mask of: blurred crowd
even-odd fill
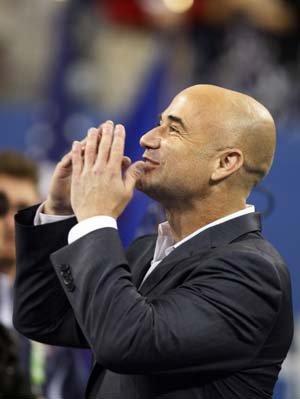
[[[299,28],[300,0],[61,0],[1,0],[0,16],[0,104],[30,104],[31,124],[27,127],[25,140],[26,150],[31,157],[39,161],[48,158],[56,161],[74,139],[79,138],[92,123],[108,117],[127,121],[135,111],[148,82],[160,110],[174,94],[188,85],[196,83],[212,83],[247,93],[255,97],[269,108],[280,125],[299,118],[298,112],[300,97],[300,69]],[[146,108],[142,110],[144,115],[150,111]]]
[[[162,56],[168,59],[169,65],[166,89],[173,92],[189,83],[200,82],[210,82],[249,93],[263,102],[277,115],[284,117],[295,117],[299,103],[299,73],[300,69],[299,30],[300,0],[87,0],[30,0],[23,2],[16,0],[2,0],[0,18],[0,95],[3,101],[30,101],[41,102],[63,87],[67,94],[65,101],[72,99],[82,108],[86,107],[98,110],[105,114],[120,114],[129,110],[135,96],[151,67]],[[57,110],[48,110],[53,118]],[[60,80],[54,78],[58,72]]]
[[[106,117],[130,120],[138,110],[140,119],[153,111],[141,99],[148,81],[148,97],[155,100],[157,109],[161,110],[164,102],[185,86],[197,83],[211,83],[247,93],[264,103],[275,116],[279,124],[294,119],[299,121],[300,89],[300,0],[53,0],[2,0],[0,4],[0,104],[32,104],[32,122],[26,133],[26,152],[40,164],[46,159],[56,161],[75,138],[79,139],[93,123],[93,114],[100,121]],[[41,196],[38,185],[38,165],[22,155],[11,151],[1,151],[0,156],[0,398],[82,399],[90,362],[88,352],[64,348],[49,347],[26,339],[17,334],[12,325],[13,285],[15,273],[14,226],[13,215],[19,209],[37,203],[46,193],[42,190]],[[155,219],[160,210],[153,212]],[[14,133],[1,131],[1,135]]]

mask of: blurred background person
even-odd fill
[[[187,86],[198,83],[211,83],[247,93],[263,103],[275,116],[278,132],[277,152],[272,172],[249,199],[264,216],[264,234],[281,252],[290,268],[292,278],[295,320],[300,321],[300,274],[298,266],[298,231],[300,187],[298,183],[300,140],[300,36],[299,31],[300,0],[49,0],[1,0],[0,9],[0,148],[16,148],[36,161],[39,167],[41,193],[45,194],[53,166],[68,149],[72,141],[82,138],[87,128],[107,119],[126,124],[127,132],[126,152],[135,160],[141,156],[137,138],[151,127],[158,114],[168,103],[175,93]],[[125,246],[134,236],[152,231],[163,218],[163,210],[138,192],[119,222],[119,229]],[[300,397],[299,377],[300,367],[299,342],[300,328],[296,327],[295,340],[280,377],[273,399],[287,399]],[[88,368],[89,357],[75,359],[76,367]],[[61,353],[60,359],[74,365],[74,360]],[[60,399],[53,388],[51,398]]]
[[[10,150],[0,151],[0,191],[7,197],[8,209],[2,217],[2,233],[3,241],[0,247],[0,320],[9,330],[13,330],[12,322],[13,286],[15,275],[15,263],[16,259],[15,248],[15,239],[14,216],[18,210],[40,202],[38,165],[20,152]],[[16,334],[19,348],[16,352],[20,359],[21,367],[29,384],[36,395],[43,395],[49,399],[56,399],[60,397],[74,399],[83,397],[85,382],[84,358],[80,351],[73,350],[65,348],[51,347],[32,341],[27,340],[26,338]]]
[[[38,169],[34,162],[27,158],[22,154],[15,151],[0,151],[0,190],[8,197],[9,207],[7,214],[3,217],[4,237],[4,244],[0,250],[0,272],[5,273],[13,282],[15,274],[15,240],[14,217],[15,213],[20,209],[36,204],[40,199],[38,185]]]
[[[19,354],[19,345],[14,332],[9,328],[8,328],[0,322],[0,397],[7,399],[14,399],[18,397],[21,397],[25,399],[31,399],[38,398],[31,392],[30,384],[22,369]],[[9,202],[7,196],[0,190],[0,250],[3,250],[4,242],[4,219],[9,211]],[[0,287],[2,286],[1,281],[5,276],[0,274]]]
[[[4,192],[0,191],[0,251],[2,250],[4,243],[4,223],[3,219],[9,210],[9,204],[8,199]]]
[[[13,331],[12,318],[13,296],[13,286],[15,275],[15,241],[14,216],[17,210],[34,204],[39,201],[38,186],[38,174],[36,165],[20,153],[13,151],[0,151],[0,191],[6,196],[8,205],[6,213],[2,216],[3,240],[2,245],[0,248],[0,272],[1,276],[0,283],[0,319],[2,324],[10,330]],[[19,361],[27,381],[29,385],[34,385],[37,393],[41,393],[41,378],[32,381],[33,375],[41,374],[41,370],[45,354],[44,347],[38,344],[33,344],[23,337],[15,333],[18,349],[15,353],[18,353]],[[35,356],[40,355],[40,366],[35,359],[33,367],[31,355]],[[31,371],[31,367],[36,369]]]

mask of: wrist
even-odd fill
[[[73,215],[74,213],[72,207],[68,205],[60,203],[52,203],[54,202],[47,199],[42,209],[42,213],[50,215]]]
[[[91,212],[89,213],[79,214],[75,212],[75,216],[76,216],[78,222],[83,222],[89,219],[100,217],[101,218],[110,218],[116,220],[117,220],[117,216],[108,211],[103,211],[101,212],[97,212],[93,213]]]

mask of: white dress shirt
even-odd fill
[[[168,221],[161,223],[158,227],[158,235],[155,248],[153,259],[150,267],[145,275],[142,283],[166,256],[170,254],[173,250],[192,238],[202,232],[209,228],[225,222],[238,217],[246,214],[255,212],[255,207],[252,205],[247,205],[246,208],[216,220],[195,231],[181,240],[175,243]]]
[[[178,242],[175,243],[168,221],[161,223],[158,227],[158,234],[153,258],[149,269],[143,279],[142,284],[149,275],[167,255],[169,255],[173,250],[198,234],[209,228],[233,219],[247,214],[255,212],[255,207],[252,205],[247,205],[246,208],[223,217],[198,229]],[[68,243],[70,244],[89,233],[98,229],[109,227],[117,229],[117,223],[115,219],[109,216],[95,216],[84,220],[73,226],[68,235]],[[36,213],[34,221],[34,225],[38,225],[43,224],[60,221],[71,217],[73,216],[59,215],[49,215],[41,213],[44,203],[41,204]]]

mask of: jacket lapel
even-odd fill
[[[144,282],[140,288],[140,292],[144,295],[146,295],[157,285],[163,280],[167,273],[175,267],[181,261],[194,255],[194,253],[203,251],[204,252],[211,247],[210,239],[210,235],[207,230],[201,234],[201,240],[198,239],[198,235],[189,240],[183,244],[176,248],[167,256],[160,263],[147,278]]]
[[[169,271],[173,269],[179,262],[196,254],[202,252],[204,253],[211,248],[215,248],[229,243],[241,236],[248,233],[261,230],[260,215],[257,213],[251,213],[231,220],[227,222],[212,227],[200,233],[173,250],[154,270],[147,278],[139,289],[142,295],[147,295],[162,281]],[[147,271],[153,256],[153,251],[149,256],[148,266],[146,269]]]
[[[152,240],[151,241],[150,239],[145,248],[141,251],[135,257],[133,261],[129,260],[130,265],[132,273],[132,281],[134,285],[138,288],[140,285],[146,273],[150,266],[151,262],[153,258],[156,242],[156,236],[153,236]]]

